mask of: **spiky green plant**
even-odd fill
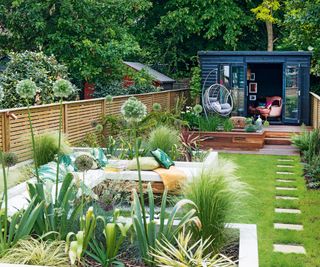
[[[167,126],[161,125],[152,130],[149,136],[148,146],[149,150],[154,150],[158,148],[159,148],[169,155],[170,157],[174,157],[174,147],[178,147],[179,148],[181,147],[181,143],[179,137],[179,132],[176,130]]]
[[[45,133],[39,134],[35,136],[35,151],[34,158],[35,156],[35,161],[38,167],[49,162],[53,161],[58,153],[63,154],[67,154],[71,152],[71,150],[65,136],[63,135],[62,134],[61,139],[60,150],[59,147],[59,133],[57,132],[47,132]]]
[[[140,252],[144,260],[148,265],[153,263],[151,254],[149,252],[156,247],[156,241],[165,238],[170,241],[173,241],[174,236],[181,231],[184,226],[192,224],[197,228],[201,228],[201,224],[197,216],[195,216],[197,207],[192,201],[185,199],[180,200],[173,208],[167,217],[166,211],[167,195],[167,190],[165,190],[162,197],[161,206],[159,217],[159,228],[156,227],[154,197],[151,185],[149,182],[147,191],[149,203],[149,218],[146,223],[143,219],[143,208],[136,192],[134,189],[134,200],[132,206],[132,217],[133,225],[139,245]],[[177,214],[189,205],[189,210],[182,216],[175,226],[174,222],[177,218]],[[168,221],[165,221],[166,217]]]
[[[3,257],[0,258],[1,263],[13,264],[36,265],[50,266],[65,267],[70,266],[67,255],[64,251],[65,243],[64,241],[53,240],[51,241],[46,241],[40,240],[30,237],[31,238],[21,240],[13,247],[7,250]]]
[[[191,231],[186,234],[185,235],[185,231],[181,231],[175,240],[176,245],[172,244],[173,243],[166,239],[159,241],[157,239],[157,247],[150,253],[154,258],[155,265],[164,267],[168,266],[191,267],[201,267],[205,266],[210,267],[226,267],[237,266],[236,263],[229,258],[221,254],[215,254],[212,252],[207,253],[207,249],[211,247],[212,240],[208,239],[205,240],[201,239],[193,243]]]
[[[198,209],[197,215],[202,223],[202,228],[199,230],[195,227],[193,233],[197,239],[203,238],[204,240],[210,238],[214,240],[209,247],[216,252],[224,245],[227,238],[227,232],[225,226],[234,216],[236,210],[240,208],[242,197],[246,195],[246,185],[240,181],[238,177],[235,176],[236,165],[229,161],[220,160],[217,166],[213,166],[202,170],[199,174],[195,176],[193,180],[187,184],[183,191],[186,198],[192,200],[197,205]]]

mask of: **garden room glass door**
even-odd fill
[[[219,65],[219,83],[225,86],[231,93],[233,101],[233,110],[231,114],[233,116],[244,116],[246,111],[245,109],[246,105],[245,88],[245,65],[224,64]]]
[[[285,77],[284,82],[284,94],[283,99],[284,97],[283,118],[283,122],[289,124],[298,124],[300,121],[300,89],[301,91],[300,84],[300,67],[297,65],[285,65],[284,68]]]

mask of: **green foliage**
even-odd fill
[[[210,131],[214,132],[219,131],[231,132],[234,127],[232,122],[230,118],[217,115],[212,115],[214,116],[208,116],[208,118],[204,117],[201,117],[198,124],[200,123],[200,125],[199,126],[201,131]]]
[[[95,148],[100,147],[99,140],[99,139],[96,133],[94,132],[89,132],[91,133],[87,133],[84,138],[80,143],[80,146],[84,147],[88,147]]]
[[[256,5],[256,1],[235,1],[223,0],[219,1],[201,0],[183,0],[159,1],[157,0],[144,16],[137,22],[137,26],[134,30],[141,46],[144,50],[146,59],[151,62],[156,62],[159,70],[172,75],[180,76],[190,71],[190,67],[195,65],[195,56],[199,50],[240,50],[261,49],[265,46],[261,38],[264,34],[260,25],[254,24],[254,14],[249,10]]]
[[[11,152],[3,152],[3,154],[2,154],[4,166],[8,168],[12,167],[16,165],[18,161],[18,157],[15,153]]]
[[[88,251],[87,250],[87,254],[100,263],[103,267],[116,266],[125,266],[125,265],[116,260],[119,250],[121,246],[125,240],[129,231],[130,231],[132,224],[130,221],[125,224],[117,222],[117,218],[119,214],[119,210],[115,210],[113,217],[113,222],[107,223],[105,224],[103,233],[105,239],[105,243],[103,244],[95,240],[89,243],[92,252]]]
[[[1,150],[0,153],[0,159],[2,170],[3,181],[4,187],[4,193],[2,198],[0,202],[0,210],[4,202],[4,208],[0,215],[0,223],[1,227],[0,238],[0,254],[4,251],[17,243],[21,239],[29,235],[31,232],[37,218],[43,206],[43,202],[37,203],[35,199],[30,200],[29,205],[24,209],[19,210],[10,217],[8,215],[8,186],[7,186],[10,167],[13,162],[8,162],[8,153],[6,157]]]
[[[122,59],[140,51],[134,36],[130,33],[130,29],[139,20],[141,15],[150,5],[149,1],[143,0],[113,0],[103,1],[99,0],[71,1],[63,1],[58,3],[47,0],[23,0],[19,1],[7,1],[1,4],[0,19],[2,26],[6,30],[2,36],[0,46],[9,49],[20,50],[35,50],[40,47],[47,54],[54,54],[62,62],[66,63],[74,79],[91,81],[99,77],[113,77],[119,74],[119,69],[122,64]]]
[[[165,239],[161,242],[157,241],[157,248],[151,254],[154,258],[155,263],[159,266],[179,266],[198,267],[202,266],[219,267],[228,267],[237,266],[237,264],[230,259],[223,255],[218,254],[214,254],[211,252],[206,252],[209,247],[211,246],[212,240],[208,239],[204,240],[201,239],[193,243],[191,231],[186,234],[183,230],[175,239],[176,247],[169,241]]]
[[[312,73],[320,77],[320,44],[319,40],[320,36],[319,26],[320,22],[320,8],[319,1],[309,0],[302,1],[298,0],[285,0],[285,9],[284,24],[285,36],[282,41],[282,45],[278,47],[282,49],[293,50],[307,50],[309,49],[313,51],[312,62]]]
[[[191,69],[191,73],[190,88],[190,95],[193,102],[197,102],[195,101],[200,98],[201,90],[201,70],[199,67],[195,67]]]
[[[297,147],[301,152],[304,152],[308,150],[309,146],[310,136],[310,132],[303,126],[302,132],[300,134],[296,134],[291,137],[291,141],[293,145]]]
[[[171,157],[175,156],[174,155],[174,147],[179,148],[181,145],[179,138],[179,132],[173,129],[166,126],[158,126],[158,127],[151,131],[148,140],[148,146],[149,150],[154,150],[158,148],[159,148],[169,155]]]
[[[136,191],[134,189],[134,198],[132,206],[132,217],[133,225],[140,252],[145,262],[149,264],[153,264],[152,258],[154,257],[150,253],[156,246],[157,240],[160,241],[166,238],[169,242],[173,241],[175,236],[187,225],[194,223],[198,226],[200,226],[198,218],[194,216],[197,207],[192,201],[185,199],[180,200],[172,209],[168,216],[166,213],[167,191],[163,192],[159,217],[160,223],[159,227],[156,227],[155,218],[155,208],[153,191],[150,182],[147,189],[149,205],[149,217],[148,222],[144,220],[143,207]],[[184,213],[177,225],[172,225],[177,216],[178,212],[188,205],[192,207],[188,212]],[[165,223],[165,218],[168,221]]]
[[[257,19],[259,20],[266,21],[273,23],[277,23],[280,21],[276,18],[275,18],[274,14],[280,7],[280,2],[277,0],[263,0],[263,2],[255,8],[251,9],[251,11],[255,14]]]
[[[37,163],[37,167],[38,167],[54,160],[56,155],[59,153],[62,154],[67,154],[71,152],[71,148],[70,148],[65,136],[62,136],[62,140],[59,152],[59,137],[57,132],[47,132],[45,133],[36,135],[35,138],[35,162]]]
[[[34,199],[33,206],[36,207],[44,202],[44,206],[36,219],[36,222],[33,230],[37,235],[41,236],[46,233],[53,232],[57,233],[61,239],[65,238],[69,229],[76,221],[82,209],[82,205],[76,202],[77,188],[74,183],[72,174],[67,174],[63,181],[58,193],[57,202],[54,204],[52,197],[52,184],[49,183],[45,184],[42,182],[34,184],[28,183],[28,191],[30,199]]]
[[[213,251],[218,252],[226,243],[228,236],[225,228],[225,224],[228,223],[233,216],[234,212],[240,207],[242,197],[245,191],[245,186],[235,175],[236,166],[232,162],[220,161],[218,165],[210,168],[203,169],[201,173],[196,176],[191,182],[187,184],[183,191],[186,198],[192,200],[198,208],[197,214],[203,227],[200,229],[195,228],[193,232],[197,241],[201,238],[214,240],[210,245],[210,247]]]
[[[8,264],[38,265],[49,266],[65,267],[69,266],[69,261],[67,256],[64,250],[65,242],[56,240],[50,241],[46,241],[40,240],[30,237],[30,238],[21,240],[13,247],[6,251],[3,257],[0,258],[0,262]]]
[[[21,53],[10,53],[10,61],[7,63],[6,68],[0,76],[0,84],[3,89],[4,97],[1,103],[3,108],[9,108],[25,106],[27,105],[27,100],[22,98],[16,90],[13,90],[19,81],[26,79],[31,79],[36,85],[40,91],[39,94],[41,103],[45,104],[49,103],[53,103],[55,99],[52,87],[57,78],[63,78],[67,79],[68,76],[67,69],[64,65],[58,63],[54,56],[47,57],[42,52],[38,53],[26,51]],[[30,105],[35,103],[34,93],[29,94],[29,98],[32,98]]]
[[[104,97],[107,95],[112,95],[116,96],[123,95],[127,95],[142,94],[152,92],[158,92],[159,88],[152,85],[153,84],[148,84],[144,85],[137,83],[133,85],[128,86],[124,86],[123,82],[121,81],[112,81],[108,83],[97,82],[95,87],[95,91],[92,95],[96,98]]]
[[[72,232],[68,232],[66,239],[66,247],[65,251],[68,252],[70,261],[71,261],[71,264],[75,264],[76,261],[81,262],[82,258],[88,247],[90,241],[93,237],[94,235],[94,231],[96,227],[97,219],[93,212],[93,207],[90,207],[87,212],[85,216],[80,216],[80,230],[76,234]],[[72,242],[71,240],[74,236],[74,240]]]

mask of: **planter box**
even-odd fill
[[[197,131],[191,132],[195,135],[199,135],[202,140],[201,143],[201,147],[207,148],[218,149],[228,149],[251,150],[256,150],[260,149],[264,147],[265,131],[259,132],[250,133],[238,130],[240,131],[224,132],[195,132]]]

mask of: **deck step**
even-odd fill
[[[270,145],[291,145],[291,139],[286,137],[266,137],[265,140],[265,144]]]

